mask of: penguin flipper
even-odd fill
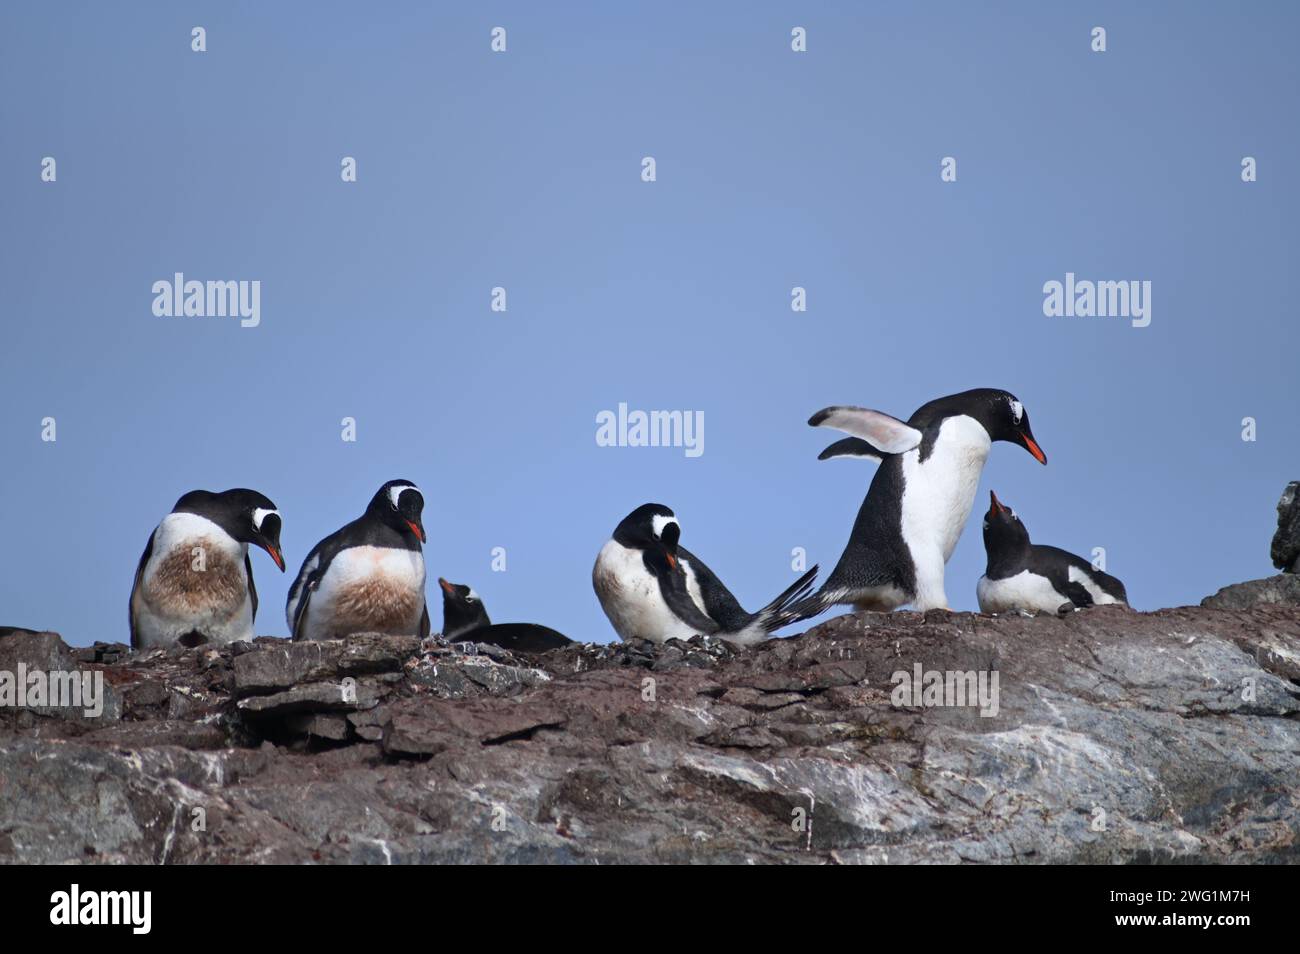
[[[831,406],[818,411],[808,421],[809,425],[830,427],[860,438],[873,447],[890,454],[901,454],[918,446],[922,439],[922,432],[900,420],[880,411],[854,406]]]
[[[319,582],[320,574],[314,574],[302,583],[291,634],[291,641],[302,641],[305,637],[306,622],[311,598]]]
[[[245,553],[245,565],[249,596],[251,602],[252,618],[255,622],[258,606],[258,598],[254,582],[253,573],[249,554]]]
[[[423,606],[421,621],[419,627],[419,635],[422,639],[426,638],[430,635],[431,625],[427,602]]]
[[[1076,581],[1068,581],[1064,589],[1066,595],[1075,608],[1084,608],[1094,605],[1094,601],[1092,596],[1085,586]]]
[[[886,454],[865,440],[857,437],[848,437],[835,442],[830,445],[818,455],[818,460],[826,460],[836,458],[856,458],[873,460],[877,462],[882,461]]]
[[[307,555],[287,595],[286,611],[291,640],[302,641],[308,607],[312,594],[329,568],[330,564],[341,548],[339,542],[341,530],[321,540]],[[292,617],[287,615],[292,608]]]
[[[129,606],[128,617],[129,621],[130,645],[133,650],[139,648],[135,604],[142,582],[145,568],[152,554],[156,530],[151,533],[138,564],[134,579]]]
[[[657,577],[661,595],[671,612],[684,623],[702,634],[711,635],[720,629],[719,624],[705,613],[696,603],[689,593],[685,574],[678,563],[660,566],[647,560],[648,568]]]

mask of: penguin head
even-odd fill
[[[367,508],[367,513],[402,533],[410,533],[421,545],[427,540],[422,521],[424,499],[418,488],[409,480],[397,479],[386,482],[376,493]]]
[[[1029,421],[1029,417],[1022,403],[1011,393],[998,389],[980,389],[966,394],[975,400],[976,408],[972,415],[984,426],[991,440],[1011,442],[1023,447],[1042,464],[1047,464],[1047,458],[1034,438]]]
[[[639,507],[622,520],[614,532],[614,540],[626,547],[648,551],[653,554],[663,553],[670,568],[676,568],[677,552],[680,535],[680,526],[672,510],[661,504],[648,503]]]
[[[280,546],[281,517],[277,507],[269,498],[253,490],[237,488],[221,492],[193,491],[183,495],[174,507],[173,512],[193,513],[205,517],[218,525],[237,542],[254,545],[265,549],[281,571],[286,569]]]
[[[983,535],[987,553],[1015,551],[1027,547],[1030,543],[1028,531],[1013,510],[999,501],[994,492],[990,490],[991,506],[983,521]]]
[[[443,594],[444,619],[442,633],[445,638],[451,638],[457,635],[471,630],[490,625],[490,620],[483,603],[477,593],[468,586],[461,584],[453,584],[440,577],[438,582]]]

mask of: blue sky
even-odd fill
[[[720,4],[270,4],[5,4],[0,10],[0,272],[5,292],[0,358],[0,624],[56,629],[73,643],[126,639],[126,605],[136,562],[151,529],[185,490],[255,487],[281,506],[288,575],[255,553],[260,633],[284,636],[283,596],[308,548],[359,512],[384,479],[409,477],[425,490],[429,573],[474,585],[497,621],[539,621],[586,641],[614,638],[590,587],[591,562],[618,520],[643,501],[673,506],[689,546],[753,609],[792,581],[791,549],[833,567],[873,472],[864,462],[815,460],[835,434],[806,427],[807,416],[829,403],[864,404],[905,417],[926,400],[975,386],[1005,387],[1022,398],[1050,463],[1045,469],[1014,445],[995,444],[973,516],[946,573],[951,605],[972,610],[984,556],[978,521],[991,487],[1021,514],[1034,538],[1087,556],[1100,545],[1139,609],[1195,602],[1226,583],[1268,574],[1275,501],[1297,468],[1295,275],[1300,11],[1294,4]],[[151,286],[179,271],[194,279],[261,281],[261,323],[153,316]],[[1152,282],[1152,321],[1044,317],[1042,284],[1065,277]],[[596,446],[596,414],[619,406],[704,412],[705,450]],[[507,28],[507,53],[489,50],[492,27]],[[358,182],[340,181],[342,157],[357,158]],[[1258,182],[1241,182],[1242,157],[1258,159]],[[940,182],[942,157],[957,158],[957,182]],[[807,53],[790,51],[793,26],[807,28]],[[791,311],[791,287],[807,288],[808,311]],[[1107,28],[1107,52],[1091,52],[1092,27]],[[207,53],[190,50],[192,27],[207,29]],[[507,312],[490,311],[492,287],[507,289]],[[356,443],[340,440],[342,417],[357,419]],[[57,182],[40,181],[44,156],[57,159]],[[642,157],[655,157],[657,182],[641,181]],[[42,418],[57,420],[57,441],[41,441]],[[1243,417],[1257,419],[1257,441],[1241,440]],[[492,572],[492,548],[506,548],[506,572]]]

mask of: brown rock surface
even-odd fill
[[[528,660],[488,647],[367,635],[336,643],[292,644],[280,640],[131,655],[118,645],[69,650],[56,635],[0,630],[0,669],[76,667],[103,675],[106,705],[98,719],[59,709],[0,708],[0,862],[614,862],[665,861],[855,862],[1300,861],[1300,606],[1262,605],[1235,610],[1188,607],[1141,614],[1107,606],[1053,619],[939,613],[843,616],[796,637],[738,651],[716,641],[572,647]],[[998,673],[997,713],[982,717],[977,706],[894,706],[892,675],[923,671]]]

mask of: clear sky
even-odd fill
[[[807,416],[829,403],[861,404],[906,417],[925,400],[979,385],[1009,388],[1025,403],[1049,467],[1010,444],[995,444],[970,522],[946,571],[950,604],[972,610],[984,555],[979,523],[990,487],[1021,514],[1035,539],[1088,556],[1099,546],[1139,609],[1191,603],[1229,582],[1266,575],[1275,503],[1287,479],[1300,478],[1296,299],[1300,8],[1296,4],[788,3],[85,3],[0,5],[0,382],[0,624],[57,629],[72,643],[127,639],[127,600],[137,560],[152,528],[185,490],[251,486],[283,511],[287,575],[256,551],[260,634],[285,635],[284,594],[309,547],[359,512],[384,479],[411,478],[424,489],[433,625],[441,621],[436,575],[475,586],[496,621],[539,621],[585,641],[615,638],[590,587],[594,556],[621,517],[647,500],[675,508],[684,539],[753,610],[791,582],[794,547],[831,570],[873,473],[866,462],[815,460],[837,433],[806,427]],[[260,322],[154,316],[152,284],[178,272],[190,279],[261,281]],[[703,412],[704,450],[597,446],[596,416],[623,401],[632,409]],[[1151,281],[1151,320],[1045,317],[1043,284],[1081,279]],[[342,157],[357,159],[357,182],[341,181]],[[1241,181],[1244,156],[1256,157],[1258,182]],[[956,158],[957,181],[940,181],[942,158]],[[207,52],[191,51],[192,27],[205,27]],[[790,50],[795,26],[807,28],[807,52]],[[1106,53],[1091,51],[1093,26],[1106,28]],[[506,53],[490,50],[495,26],[506,28]],[[793,287],[806,288],[807,311],[791,310]],[[356,442],[341,440],[343,417],[356,418]],[[41,181],[43,158],[56,159],[56,182]],[[1242,441],[1244,417],[1257,420],[1257,441]],[[490,309],[496,286],[506,288],[506,312]],[[645,156],[656,159],[656,182],[641,180]],[[56,441],[41,440],[45,417],[56,419]],[[492,570],[494,547],[505,548],[506,572]]]

